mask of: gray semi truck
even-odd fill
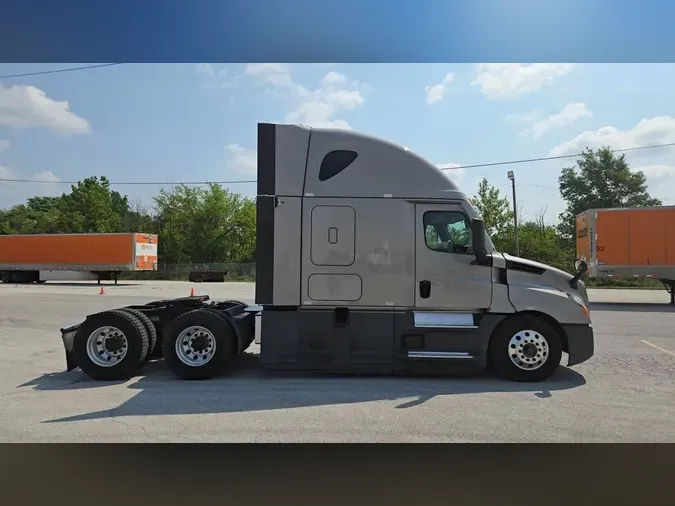
[[[486,368],[505,380],[542,381],[554,374],[566,352],[568,367],[586,361],[593,355],[594,343],[587,293],[582,278],[588,266],[577,260],[575,276],[543,264],[497,252],[471,202],[441,170],[408,149],[375,137],[349,131],[263,123],[258,125],[256,291],[254,307],[239,301],[213,302],[206,296],[165,300],[91,314],[81,323],[61,330],[69,371],[78,367],[96,381],[128,379],[153,357],[163,357],[171,371],[181,379],[208,379],[229,369],[254,340],[260,344],[260,366],[265,370],[398,375],[430,372],[437,373]]]

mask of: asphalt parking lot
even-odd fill
[[[232,283],[201,285],[178,282],[121,283],[118,287],[106,283],[104,296],[94,283],[17,286],[0,284],[0,442],[614,442],[675,442],[675,307],[669,306],[666,291],[618,290],[589,290],[596,338],[596,355],[588,362],[572,368],[563,367],[550,381],[536,385],[512,384],[487,377],[453,378],[401,378],[269,377],[257,373],[255,344],[244,358],[239,371],[229,376],[204,382],[182,382],[174,379],[161,361],[150,364],[129,382],[108,384],[90,381],[78,369],[67,374],[59,328],[81,321],[87,313],[147,301],[189,295],[191,287],[216,299],[254,300],[252,283]]]

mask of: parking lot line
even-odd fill
[[[646,340],[641,340],[641,342],[656,349],[672,356],[675,357],[675,353],[665,349],[653,344]]]

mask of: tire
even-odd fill
[[[136,309],[124,308],[121,310],[139,319],[143,325],[148,335],[148,351],[145,357],[142,359],[140,367],[145,366],[150,360],[155,350],[157,342],[157,331],[151,319],[142,312]]]
[[[209,379],[224,371],[228,364],[236,357],[236,337],[227,319],[216,311],[205,308],[200,308],[183,314],[175,318],[162,340],[163,354],[169,368],[179,379],[188,380],[200,380]]]
[[[558,331],[542,318],[532,315],[517,315],[506,320],[495,331],[490,341],[488,352],[488,361],[490,369],[500,378],[511,381],[524,382],[541,382],[552,376],[559,366],[562,355],[562,337]]]
[[[74,338],[73,349],[79,367],[86,375],[95,380],[103,381],[129,380],[141,366],[142,360],[148,355],[149,337],[144,325],[138,318],[123,310],[116,309],[103,312],[89,317],[81,326]],[[115,352],[110,350],[117,343],[113,342],[110,348],[105,347],[105,341],[115,337],[115,331],[121,333],[126,341],[126,351],[118,358],[113,356]],[[109,337],[107,339],[95,341],[96,335]],[[97,357],[95,361],[91,356]]]
[[[231,307],[242,306],[244,307],[248,305],[244,303],[244,302],[236,300],[224,300],[226,301],[221,301],[217,303],[217,306],[220,307],[227,306],[228,308]]]

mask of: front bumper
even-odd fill
[[[78,366],[73,349],[74,337],[81,324],[77,324],[70,327],[60,329],[63,343],[65,348],[67,371],[69,372],[77,368]]]
[[[594,334],[593,329],[590,324],[568,324],[562,326],[567,338],[567,352],[569,356],[567,366],[573,366],[585,362],[593,356],[594,352]]]

